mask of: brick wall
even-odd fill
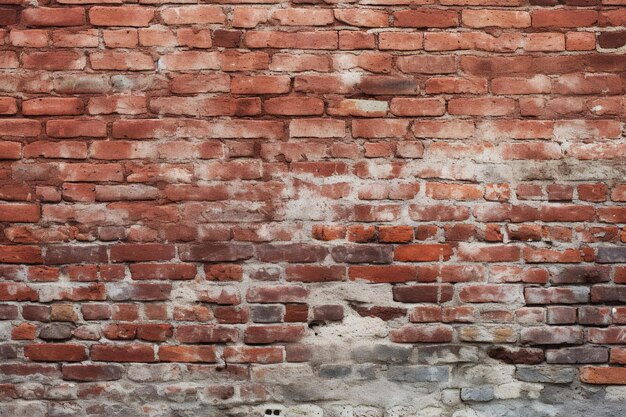
[[[282,415],[293,417],[614,417],[625,416],[626,382],[626,144],[623,135],[626,27],[626,0],[293,0],[227,0],[194,4],[193,0],[42,0],[0,0],[0,417],[142,416],[149,417],[199,417]]]

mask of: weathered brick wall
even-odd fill
[[[626,0],[293,0],[221,0],[194,4],[194,0],[42,0],[0,0],[0,350],[0,417],[197,417],[284,415],[295,417],[624,417],[626,409],[626,317],[626,145],[623,128],[626,63]]]

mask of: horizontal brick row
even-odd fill
[[[331,25],[376,28],[391,26],[417,28],[449,28],[461,26],[471,28],[505,28],[509,29],[540,28],[562,29],[595,26],[605,27],[619,24],[626,17],[621,9],[599,11],[588,9],[560,9],[554,10],[539,8],[528,11],[492,9],[442,9],[431,7],[423,7],[418,10],[406,10],[390,11],[386,9],[348,8],[337,9],[314,7],[292,7],[288,9],[274,9],[258,7],[235,7],[231,18],[227,17],[228,10],[218,5],[194,5],[155,7],[139,7],[130,5],[125,7],[115,6],[71,7],[42,7],[24,10],[19,21],[23,25],[35,27],[61,27],[82,26],[143,27],[161,23],[165,25],[230,24],[234,27],[247,28],[274,23],[279,26],[324,26]],[[19,23],[17,13],[12,13],[12,9],[8,9],[3,15],[3,20],[7,25]]]
[[[463,243],[456,244],[442,243],[420,243],[401,245],[359,245],[353,244],[329,247],[319,244],[308,244],[294,243],[253,245],[249,243],[211,243],[182,244],[178,245],[149,243],[90,246],[52,245],[41,248],[37,246],[4,245],[0,246],[0,255],[5,263],[18,263],[56,265],[77,263],[173,261],[177,251],[181,261],[204,262],[223,262],[244,261],[254,257],[262,262],[316,263],[324,261],[328,256],[338,263],[360,263],[389,264],[393,261],[406,262],[432,262],[453,260],[463,262],[515,262],[523,259],[528,263],[565,263],[596,262],[602,264],[623,263],[626,255],[626,249],[622,246],[602,246],[596,250],[590,247],[570,248],[561,250],[514,244],[494,244],[490,245]]]

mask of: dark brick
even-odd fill
[[[597,39],[600,47],[610,49],[614,49],[619,48],[626,45],[626,32],[622,31],[623,32],[603,32],[599,34]]]
[[[601,263],[626,263],[626,246],[622,247],[599,247],[596,258],[596,262]]]
[[[341,321],[344,316],[343,307],[340,305],[323,305],[319,306],[313,306],[313,320],[318,321]]]
[[[257,257],[260,261],[274,263],[279,262],[302,263],[322,262],[326,257],[328,252],[325,247],[316,245],[300,244],[265,244],[257,247]]]
[[[520,348],[504,346],[492,346],[487,351],[488,356],[494,359],[500,360],[505,363],[510,364],[538,364],[544,362],[544,353],[542,349],[532,348]]]
[[[239,47],[242,34],[242,32],[237,30],[227,30],[220,29],[213,31],[213,46],[217,47],[234,48]]]
[[[331,255],[336,262],[355,263],[369,263],[382,264],[391,263],[393,254],[393,247],[386,245],[349,245],[344,246],[338,246],[331,249]]]
[[[181,260],[188,261],[219,262],[225,262],[249,259],[253,256],[253,249],[251,245],[245,244],[210,243],[199,243],[195,244],[188,244],[179,246],[179,255]]]
[[[556,285],[565,284],[580,284],[606,282],[610,281],[610,267],[604,266],[599,266],[568,266],[561,269],[551,278],[551,282]]]
[[[283,318],[284,312],[284,306],[280,305],[265,305],[263,306],[252,306],[250,310],[251,312],[251,318],[253,322],[258,323],[268,323],[281,322]]]
[[[422,285],[402,286],[394,286],[393,291],[393,297],[395,301],[410,303],[443,303],[451,300],[453,295],[453,286],[450,284],[420,284]]]
[[[574,364],[597,363],[603,363],[607,362],[609,358],[608,349],[601,347],[574,347],[572,348],[567,348],[547,350],[546,353],[546,362],[558,364]]]
[[[44,263],[49,265],[79,263],[104,263],[108,262],[107,246],[78,246],[74,245],[72,246],[50,246],[46,248],[44,256]]]

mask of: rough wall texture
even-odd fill
[[[626,143],[623,136],[626,17],[625,0],[391,0],[334,1],[226,0],[209,4],[161,4],[169,1],[73,0],[22,4],[21,0],[0,0],[0,222],[0,417],[122,416],[193,417],[284,415],[295,417],[624,417],[626,409],[626,291]]]

